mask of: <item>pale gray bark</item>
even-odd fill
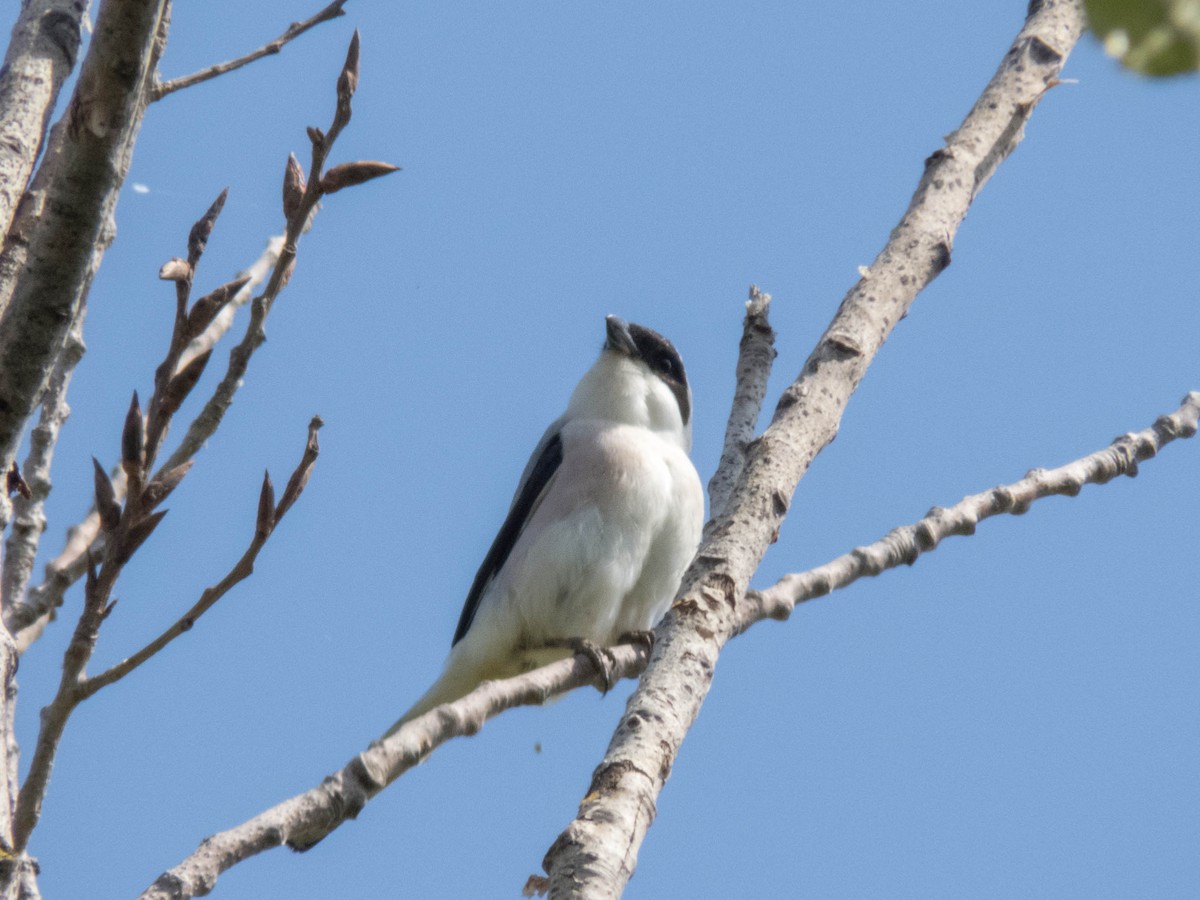
[[[13,500],[13,519],[4,552],[2,572],[0,576],[0,608],[7,617],[13,606],[24,597],[32,573],[41,536],[47,524],[43,506],[51,488],[51,464],[59,433],[70,412],[66,394],[76,365],[84,352],[80,318],[75,325],[70,331],[44,395],[39,423],[31,432],[29,454],[24,464],[22,473],[32,495],[27,499],[19,496]]]
[[[21,8],[13,28],[0,75],[0,234],[7,233],[18,201],[28,182],[42,145],[49,119],[64,81],[73,69],[80,43],[81,22],[88,0],[29,0]]]

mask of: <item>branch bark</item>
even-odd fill
[[[295,850],[308,850],[342,824],[355,818],[367,802],[449,739],[476,734],[486,720],[514,706],[542,704],[552,696],[592,683],[599,673],[585,656],[574,656],[509,679],[487,682],[456,702],[436,708],[409,722],[389,737],[370,746],[316,786],[273,807],[235,827],[205,838],[193,853],[159,877],[139,896],[139,900],[176,900],[209,894],[221,874],[244,860],[285,844]],[[623,645],[610,648],[613,676],[617,679],[634,676],[644,668],[647,656],[642,646]]]
[[[0,234],[7,233],[18,201],[28,182],[41,149],[48,122],[63,83],[74,67],[80,43],[81,20],[87,5],[76,0],[32,0],[22,5],[13,28],[3,64],[0,68],[0,153]]]
[[[28,497],[16,497],[13,506],[14,514],[11,530],[5,545],[2,574],[0,578],[0,608],[6,613],[23,598],[31,576],[42,534],[46,526],[44,503],[51,490],[51,464],[59,433],[70,412],[65,396],[75,369],[85,350],[80,328],[81,322],[78,318],[69,333],[43,398],[39,424],[32,430],[29,452],[23,467],[23,476],[32,494]]]
[[[1057,78],[1066,57],[1084,28],[1082,10],[1076,0],[1048,0],[1033,4],[1024,26],[962,126],[930,158],[908,209],[877,258],[848,294],[796,381],[782,395],[769,428],[751,446],[726,513],[711,526],[673,606],[660,628],[650,664],[631,700],[575,818],[550,848],[543,863],[552,897],[603,898],[618,897],[634,871],[639,847],[655,815],[657,797],[706,695],[721,648],[738,627],[737,606],[786,513],[796,485],[820,450],[833,439],[847,402],[879,348],[921,290],[949,264],[952,239],[974,197],[1019,141],[1032,109]]]
[[[53,132],[46,158],[12,225],[0,261],[0,398],[0,468],[9,469],[23,430],[42,393],[68,329],[79,314],[86,289],[111,234],[106,234],[146,105],[151,76],[166,28],[169,0],[105,0],[97,18],[95,31],[67,112]],[[7,524],[7,503],[0,517]]]
[[[16,637],[18,653],[22,653],[36,640],[62,603],[66,590],[84,575],[88,550],[98,556],[104,555],[103,538],[97,513],[92,509],[79,523],[68,529],[66,544],[56,557],[46,564],[43,580],[27,592],[23,602],[16,593],[5,595],[14,599],[4,607],[4,622]],[[200,356],[210,351],[231,327],[237,309],[246,304],[277,264],[284,240],[281,235],[270,238],[258,259],[240,275],[249,279],[204,331],[189,343],[178,361],[176,373]],[[203,413],[190,423],[184,438],[154,476],[191,461],[216,430],[221,419],[206,418]],[[119,468],[112,479],[118,500],[123,499],[125,490],[124,474]]]
[[[450,739],[476,734],[490,718],[518,705],[539,705],[563,693],[593,683],[598,673],[589,659],[581,654],[508,679],[486,682],[460,700],[439,707],[407,723],[392,736],[375,743],[315,787],[273,807],[239,825],[204,839],[195,852],[161,875],[141,896],[141,900],[178,900],[210,893],[221,874],[245,859],[284,844],[305,851],[356,816],[372,798]],[[1172,440],[1195,436],[1200,415],[1200,392],[1191,392],[1177,411],[1159,418],[1150,428],[1118,438],[1111,446],[1053,470],[1034,470],[1023,480],[969,497],[947,510],[935,508],[925,519],[807,572],[786,576],[767,591],[748,593],[738,609],[737,635],[765,618],[786,619],[796,603],[829,593],[860,578],[913,562],[918,554],[932,550],[949,534],[974,534],[974,524],[999,513],[1022,514],[1035,500],[1059,494],[1076,495],[1085,483],[1103,484],[1120,475],[1136,475],[1138,461],[1151,458]],[[641,644],[609,647],[614,679],[636,677],[644,671],[649,657]],[[527,895],[549,886],[545,879],[534,876],[527,885]],[[747,318],[747,330],[763,327],[753,312]]]
[[[764,591],[749,591],[738,605],[737,634],[764,618],[786,620],[797,604],[838,590],[865,576],[874,576],[900,565],[913,565],[920,556],[937,548],[944,539],[953,535],[973,535],[979,522],[1000,514],[1023,515],[1036,500],[1055,495],[1076,496],[1085,484],[1104,484],[1122,475],[1136,477],[1139,462],[1152,458],[1173,440],[1195,436],[1200,418],[1200,391],[1190,392],[1174,412],[1159,417],[1150,428],[1118,437],[1108,447],[1055,469],[1032,469],[1022,480],[967,497],[949,508],[935,507],[918,522],[891,530],[887,536],[806,572],[788,574]]]
[[[294,22],[279,36],[265,45],[239,58],[212,66],[198,72],[154,85],[151,101],[156,101],[179,90],[195,85],[240,68],[266,56],[279,53],[286,44],[317,25],[345,15],[342,8],[348,0],[335,0],[310,18],[299,22]]]
[[[747,448],[755,436],[769,377],[776,354],[774,347],[775,334],[768,320],[770,296],[762,293],[753,284],[749,292],[736,372],[734,396],[726,427],[722,453],[717,468],[709,482],[710,513],[714,520],[724,512],[734,487],[741,474]]]

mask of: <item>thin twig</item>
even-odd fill
[[[16,637],[18,652],[22,653],[34,642],[62,604],[65,593],[84,573],[88,551],[101,558],[104,553],[104,538],[99,526],[99,517],[93,509],[76,525],[68,529],[66,544],[57,556],[46,564],[42,582],[30,589],[24,601],[5,608],[6,621]],[[239,275],[250,279],[235,295],[203,332],[192,340],[180,355],[175,373],[212,349],[230,328],[237,308],[243,306],[276,266],[284,240],[283,234],[269,239],[258,259]],[[192,460],[216,431],[228,403],[214,416],[210,401],[189,425],[183,439],[151,479]],[[113,473],[112,480],[117,500],[125,497],[125,475],[118,466]]]
[[[1104,484],[1120,475],[1136,476],[1139,462],[1154,457],[1163,447],[1175,440],[1195,436],[1200,415],[1200,390],[1187,394],[1178,410],[1158,418],[1150,428],[1120,436],[1110,446],[1055,469],[1035,469],[1018,481],[967,497],[949,508],[934,507],[921,521],[894,529],[875,543],[863,546],[809,571],[785,575],[774,585],[762,591],[749,591],[738,605],[738,634],[764,618],[785,620],[797,604],[847,586],[863,576],[875,576],[891,568],[915,563],[920,556],[937,548],[947,536],[974,534],[979,521],[1002,514],[1022,515],[1037,499],[1057,495],[1076,496],[1085,484]]]
[[[345,15],[342,8],[348,0],[336,0],[310,18],[300,22],[294,22],[278,37],[252,52],[233,60],[214,65],[198,72],[154,85],[150,101],[157,101],[174,92],[195,85],[240,68],[266,56],[279,53],[284,46],[294,39],[317,25]]]
[[[265,339],[264,327],[267,315],[295,269],[298,239],[310,229],[321,197],[348,184],[337,184],[349,174],[352,185],[397,170],[392,165],[369,162],[348,163],[334,168],[343,174],[331,184],[325,182],[324,164],[338,136],[352,118],[351,100],[358,80],[359,34],[355,31],[337,85],[337,105],[328,132],[312,127],[308,131],[312,148],[311,168],[300,197],[285,198],[286,230],[282,238],[273,238],[257,263],[248,271],[252,280],[230,301],[230,305],[243,304],[252,286],[261,281],[260,269],[269,267],[270,274],[266,289],[251,301],[251,315],[243,338],[231,351],[226,372],[201,411],[190,424],[181,443],[153,477],[187,463],[217,430],[243,381],[251,357]],[[15,614],[17,630],[38,626],[28,640],[17,639],[21,650],[28,646],[60,605],[66,590],[83,574],[85,554],[90,551],[101,552],[103,539],[94,510],[68,534],[68,546],[47,566],[45,581],[30,591],[27,601]],[[176,374],[206,352],[229,325],[223,317],[230,314],[229,306],[179,355]],[[123,496],[123,472],[112,478],[118,500]]]
[[[98,675],[81,679],[78,690],[80,700],[121,679],[150,659],[181,635],[190,630],[203,615],[235,586],[253,573],[254,562],[276,526],[301,492],[319,452],[316,435],[323,423],[319,416],[309,422],[305,451],[290,480],[299,485],[288,504],[274,509],[270,528],[257,527],[244,554],[218,583],[205,589],[196,603],[173,624],[156,638],[136,652]],[[271,482],[268,478],[264,488],[264,495]]]

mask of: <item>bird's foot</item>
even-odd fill
[[[598,673],[602,694],[606,694],[613,687],[613,668],[615,661],[607,649],[586,638],[569,638],[556,643],[573,651],[575,655],[584,657],[589,660]]]
[[[622,633],[618,638],[618,644],[626,644],[643,647],[648,655],[652,652],[655,644],[655,635],[653,631],[649,630],[635,630]]]

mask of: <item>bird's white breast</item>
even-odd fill
[[[594,420],[569,421],[562,429],[563,460],[542,500],[533,513],[502,572],[490,588],[481,612],[484,619],[472,627],[495,636],[527,650],[557,639],[586,638],[601,645],[615,643],[623,633],[652,628],[668,607],[699,542],[704,499],[696,470],[682,448],[645,428]]]

